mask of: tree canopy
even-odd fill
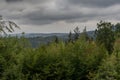
[[[95,32],[96,40],[99,46],[100,45],[104,45],[104,46],[107,50],[109,54],[112,53],[113,49],[113,47],[115,39],[114,35],[113,24],[109,23],[111,22],[107,22],[99,21],[101,22],[97,24],[97,28]]]

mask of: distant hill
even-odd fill
[[[95,39],[95,31],[89,31],[87,32],[88,36],[89,36]]]
[[[23,36],[29,40],[33,47],[36,47],[40,45],[49,43],[53,41],[54,39],[55,41],[56,36],[59,40],[66,41],[68,40],[68,37],[69,33],[25,33],[27,34],[22,35],[24,34],[10,34],[9,36],[15,37],[14,36],[20,37]],[[87,33],[89,36],[94,38],[94,31],[88,31]],[[74,35],[74,34],[73,33],[73,35]]]
[[[33,47],[36,47],[40,45],[50,43],[55,40],[56,36],[59,40],[65,41],[68,40],[68,34],[66,33],[53,33],[49,34],[39,34],[35,35],[37,34],[27,35],[28,40],[31,42]]]
[[[25,38],[29,38],[40,37],[45,37],[56,36],[60,37],[69,35],[67,34],[69,33],[25,33],[24,35],[22,34],[11,34],[8,36],[15,36],[19,37],[24,36]]]
[[[68,34],[70,33],[25,33],[24,35],[20,33],[18,34],[10,34],[8,35],[13,37],[14,36],[20,37],[23,36],[26,38],[30,38],[39,37],[49,37],[53,36],[62,37],[60,38],[64,37],[68,37]],[[87,33],[89,36],[94,37],[94,31],[88,31]]]

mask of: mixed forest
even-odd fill
[[[78,27],[74,28],[74,33],[69,32],[69,37],[68,41],[65,42],[57,39],[57,38],[50,43],[45,45],[41,45],[40,47],[34,48],[33,48],[28,40],[23,36],[19,38],[17,37],[0,37],[0,80],[120,80],[120,23],[114,24],[113,24],[109,22],[100,21],[97,25],[97,29],[95,31],[95,38],[89,37],[86,33],[86,27],[80,35],[80,32]],[[9,24],[8,26],[4,26],[5,21],[4,23],[3,20],[0,24],[0,28],[1,34],[3,33],[7,34],[4,32],[7,30],[11,32],[13,32],[15,27],[20,28],[12,22],[8,22]],[[74,36],[70,35],[74,34]]]

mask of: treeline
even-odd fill
[[[86,32],[86,28],[80,36],[79,33],[79,28],[76,28],[74,31],[76,35],[73,37],[71,37],[71,33],[70,32],[69,39],[67,42],[60,41],[56,39],[51,43],[36,48],[32,48],[30,42],[29,44],[28,40],[23,37],[19,38],[15,37],[1,37],[0,40],[0,80],[120,80],[120,29],[120,25],[119,23],[115,25],[112,24],[108,22],[105,22],[101,21],[101,22],[97,24],[97,28],[95,32],[96,39],[94,40],[87,35]]]

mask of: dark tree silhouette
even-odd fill
[[[5,32],[14,32],[14,28],[19,28],[20,30],[20,28],[17,24],[12,21],[9,21],[3,20],[2,16],[0,16],[0,33],[3,34],[1,33],[8,34]]]
[[[97,43],[100,45],[103,44],[101,45],[105,45],[104,46],[110,55],[112,53],[113,49],[113,47],[115,39],[114,35],[113,26],[110,22],[106,22],[100,21],[101,22],[97,24],[97,28],[95,32],[96,38]]]
[[[84,27],[86,28],[84,28],[82,33],[81,33],[80,37],[86,41],[90,40],[89,39],[89,37],[87,33],[86,26]]]
[[[117,38],[120,38],[120,23],[117,23],[115,26],[115,33]]]
[[[73,42],[73,38],[71,30],[68,35],[68,42]]]
[[[78,27],[77,26],[74,30],[75,36],[75,40],[79,39],[80,35],[80,31]]]

